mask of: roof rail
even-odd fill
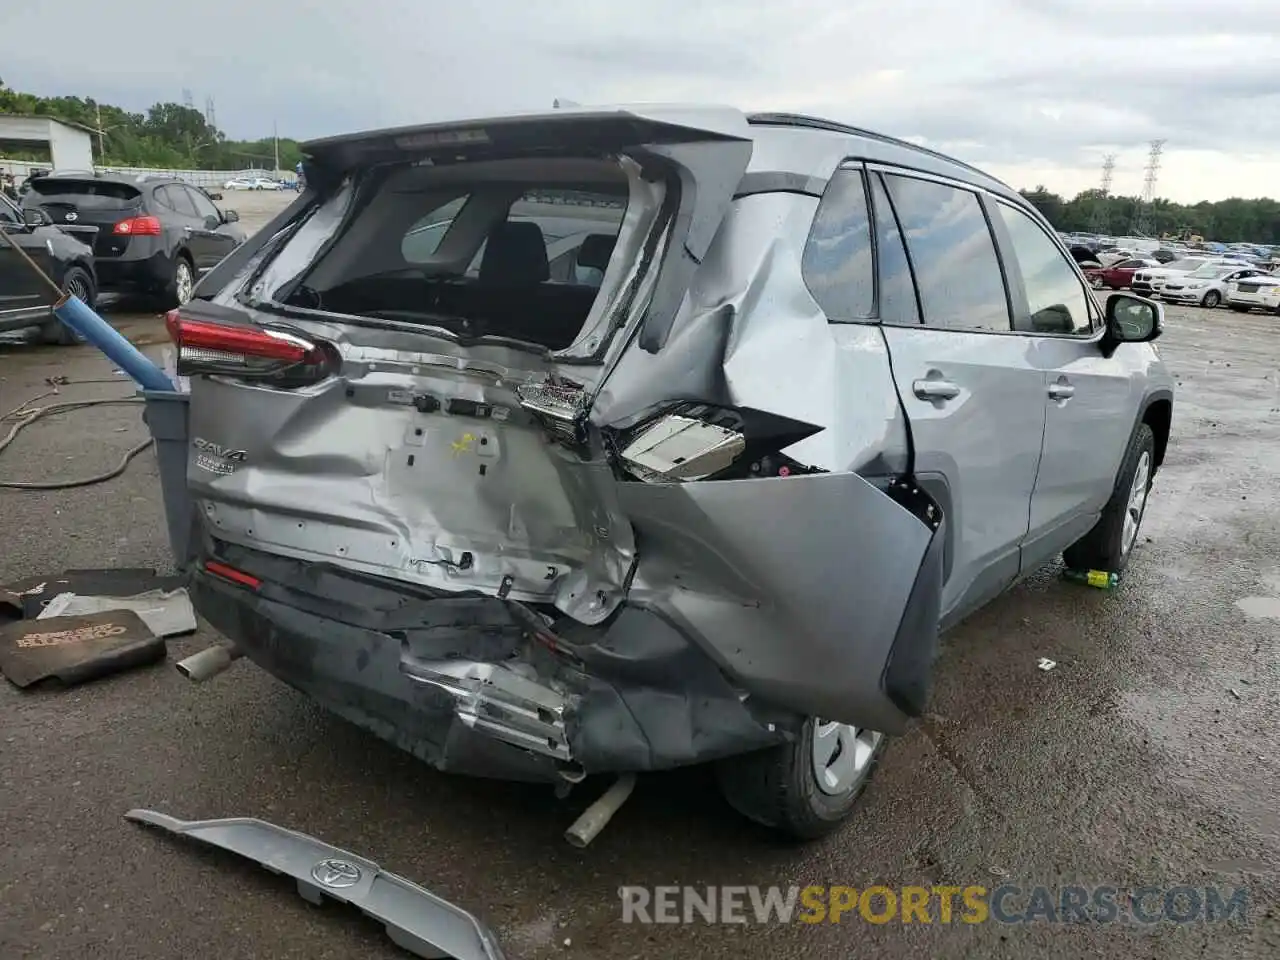
[[[955,164],[1004,186],[1009,186],[989,173],[959,159],[905,140],[865,129],[821,118],[798,114],[784,113],[754,113],[746,115],[749,124],[796,127],[838,133],[866,138],[920,152],[938,159]]]

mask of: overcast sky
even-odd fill
[[[190,5],[163,0],[59,0],[56,38],[40,3],[6,3],[0,75],[9,86],[38,93],[85,95],[140,110],[159,100],[180,101],[185,87],[200,109],[213,96],[218,124],[233,138],[269,136],[276,120],[281,134],[303,138],[373,127],[549,107],[556,96],[587,103],[653,101],[726,103],[745,108],[816,113],[927,143],[986,168],[1016,186],[1042,184],[1068,195],[1097,184],[1103,154],[1118,152],[1113,190],[1140,193],[1148,140],[1168,138],[1157,193],[1180,201],[1280,194],[1280,0],[776,0],[481,0],[456,5],[426,0],[329,0],[297,14],[276,0],[225,0]]]

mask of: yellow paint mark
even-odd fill
[[[471,452],[476,439],[474,434],[469,432],[462,435],[460,439],[451,443],[453,457],[456,457],[464,453]]]

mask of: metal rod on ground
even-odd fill
[[[161,368],[148,358],[106,321],[75,296],[64,293],[58,286],[0,225],[0,236],[53,292],[55,299],[52,309],[58,320],[96,347],[144,389],[173,391],[176,387]]]
[[[566,832],[565,838],[571,845],[580,849],[586,847],[600,832],[631,794],[635,786],[636,778],[635,773],[627,773],[619,776],[617,780],[604,794],[588,807]]]

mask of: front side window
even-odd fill
[[[838,169],[831,179],[816,212],[802,256],[801,269],[802,277],[812,296],[830,320],[841,321],[869,319],[875,314],[874,276],[869,213],[862,170]]]
[[[976,193],[943,184],[895,175],[885,177],[915,271],[925,325],[941,329],[1004,332],[1011,330],[1007,298],[995,244]]]
[[[1088,297],[1074,270],[1044,230],[1026,214],[1003,203],[995,203],[996,208],[1008,231],[1014,255],[1006,265],[1011,270],[1018,270],[1022,279],[1029,309],[1027,315],[1015,317],[1014,328],[1023,332],[1046,334],[1090,334],[1091,322]]]

